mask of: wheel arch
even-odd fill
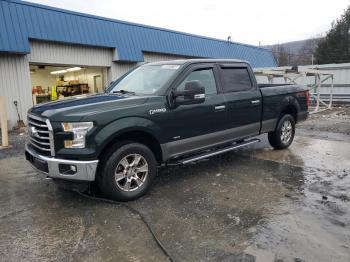
[[[139,127],[133,128],[127,128],[119,131],[110,136],[99,152],[98,157],[100,160],[108,150],[116,144],[123,141],[130,142],[135,142],[140,143],[148,147],[153,153],[156,159],[159,164],[163,162],[163,155],[159,140],[156,137],[153,133],[145,128]]]
[[[278,120],[283,116],[283,115],[288,114],[292,115],[295,121],[296,124],[298,120],[298,114],[300,110],[300,106],[296,98],[292,96],[288,96],[284,98],[281,104],[280,110],[279,111],[279,115],[277,116]],[[277,122],[276,125],[278,122],[277,120]]]

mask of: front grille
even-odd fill
[[[49,121],[46,119],[36,116],[32,115],[28,115],[28,124],[29,142],[31,146],[35,148],[35,150],[40,152],[41,154],[54,156],[52,129]]]

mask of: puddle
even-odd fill
[[[271,148],[266,148],[255,150],[248,153],[253,157],[259,159],[268,160],[299,167],[312,167],[321,169],[342,171],[343,170],[350,170],[350,143],[345,142],[324,140],[305,137],[296,137],[292,144],[288,149],[282,150],[274,150]]]
[[[250,245],[245,252],[255,256],[257,261],[349,261],[350,257],[350,233],[349,229],[350,223],[350,204],[349,200],[350,194],[350,178],[346,172],[341,172],[341,176],[333,172],[310,168],[306,168],[301,171],[304,180],[302,186],[296,187],[285,182],[286,186],[290,190],[280,202],[270,210],[272,216],[252,229],[253,234],[250,240]]]

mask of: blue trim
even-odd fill
[[[276,62],[271,52],[266,49],[250,45],[225,41],[213,38],[175,31],[161,28],[85,14],[23,1],[13,0],[0,0],[0,52],[29,53],[29,39],[95,46],[111,48],[116,48],[119,57],[115,60],[135,62],[143,61],[143,51],[198,57],[217,58],[235,58],[249,61],[253,67],[271,67],[276,66]]]

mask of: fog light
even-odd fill
[[[77,167],[75,165],[65,164],[59,164],[59,173],[65,175],[73,175],[77,173]]]

